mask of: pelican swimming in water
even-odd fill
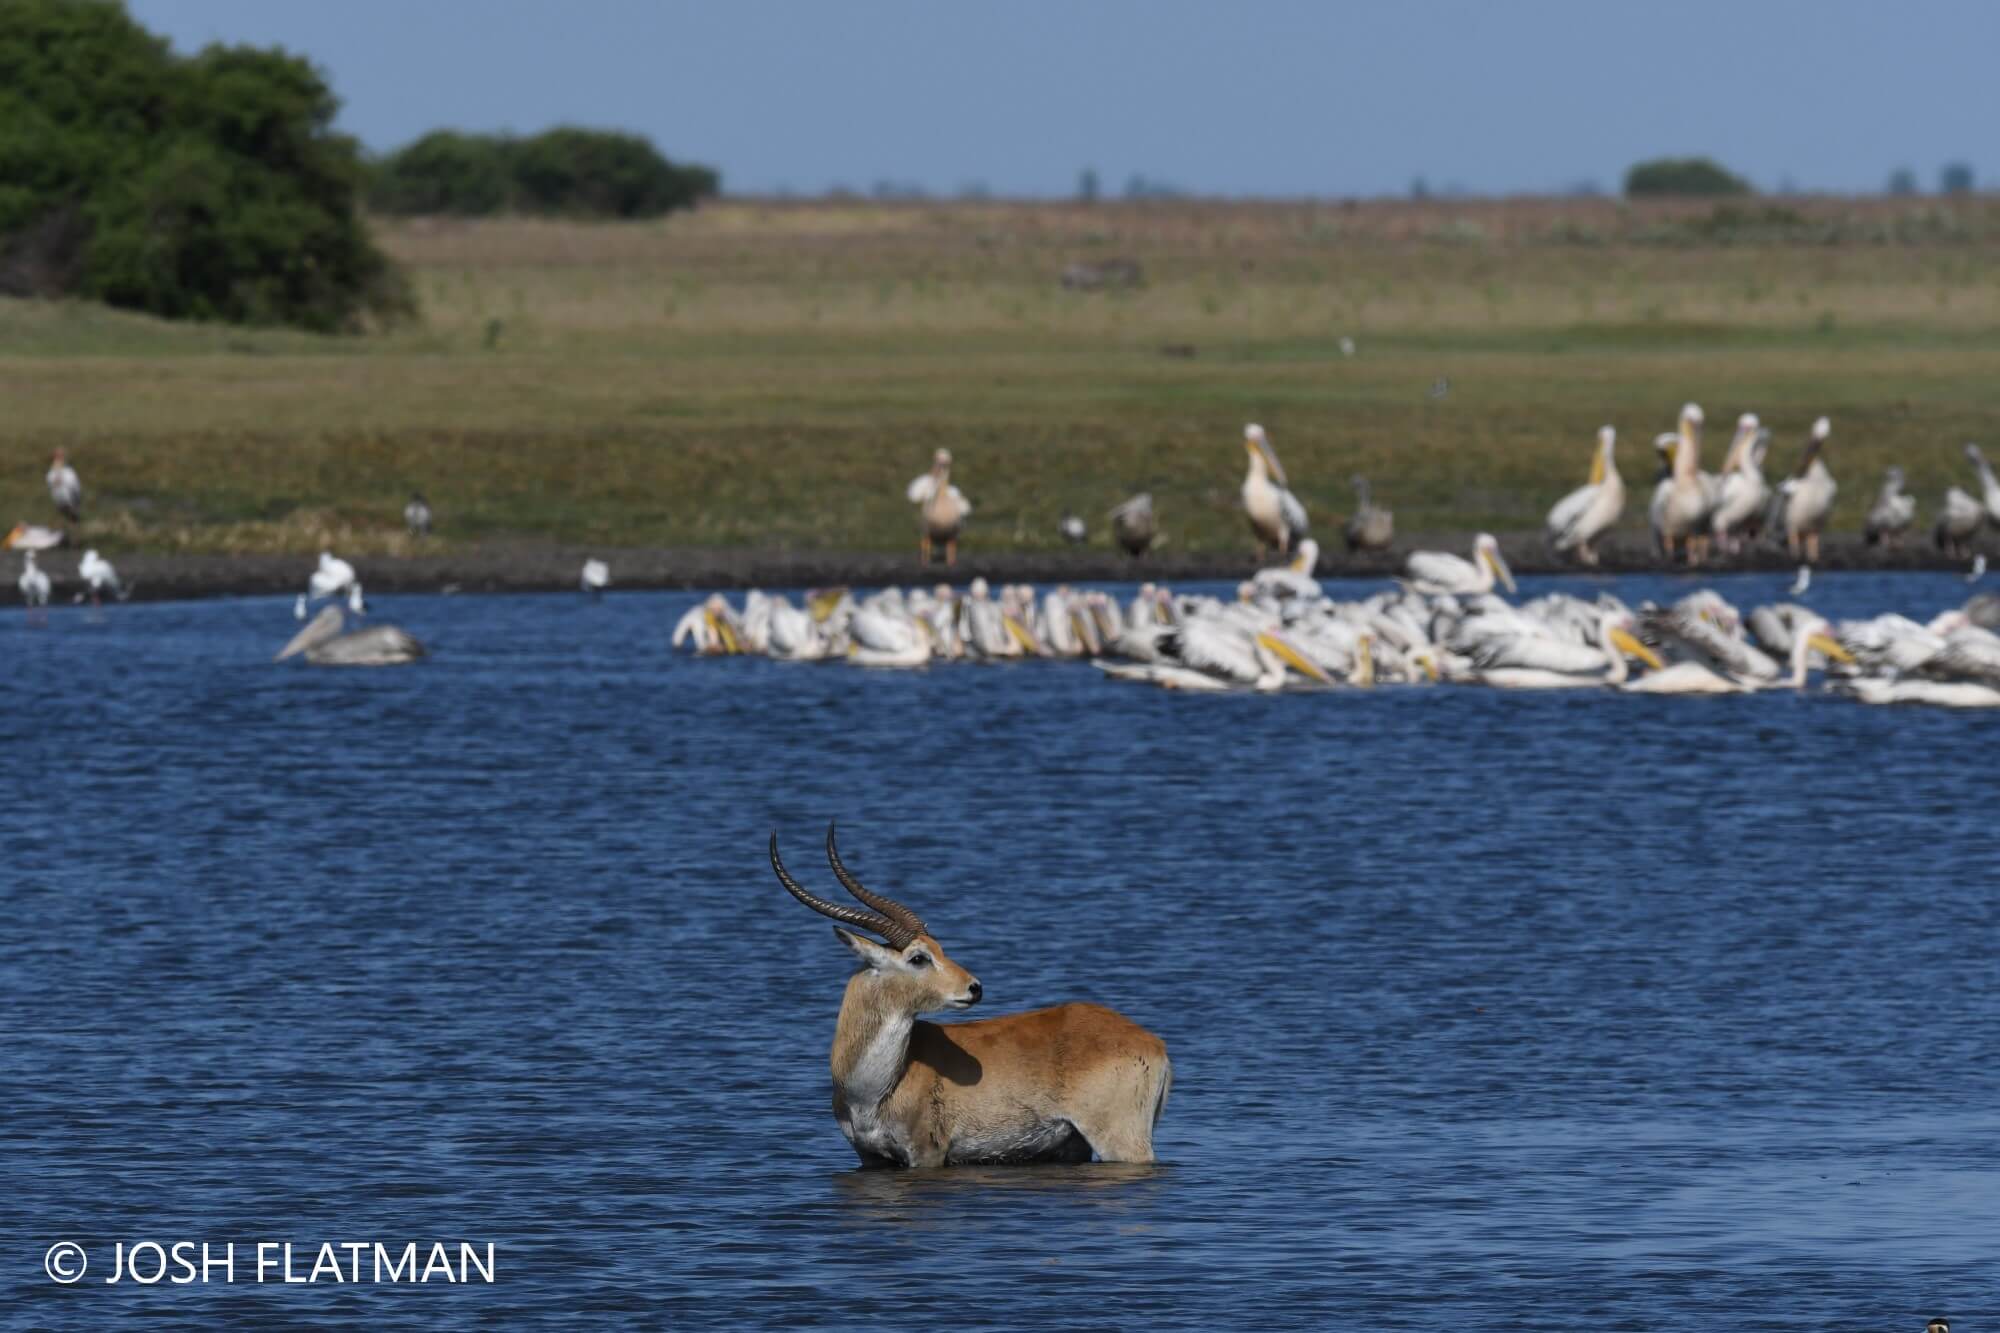
[[[342,595],[356,580],[356,574],[352,565],[328,551],[321,551],[318,566],[309,578],[308,591],[311,600],[329,599]]]
[[[1351,552],[1387,550],[1393,544],[1394,524],[1392,512],[1373,503],[1371,488],[1366,477],[1356,474],[1352,479],[1357,498],[1356,510],[1346,523],[1343,534],[1347,550]]]
[[[1671,563],[1678,550],[1689,566],[1699,564],[1706,555],[1709,542],[1709,518],[1717,497],[1705,483],[1698,464],[1704,415],[1699,405],[1689,402],[1681,410],[1677,433],[1669,455],[1671,475],[1658,499],[1657,528],[1663,551]]]
[[[280,650],[273,660],[280,661],[301,653],[310,664],[344,666],[385,666],[413,662],[427,655],[424,646],[412,636],[396,626],[378,625],[343,634],[346,617],[339,606],[327,606]]]
[[[1313,538],[1307,538],[1299,543],[1296,555],[1286,566],[1260,570],[1253,576],[1252,585],[1258,592],[1281,599],[1293,598],[1314,599],[1321,595],[1320,585],[1313,576],[1320,553],[1318,543]]]
[[[1777,665],[1752,648],[1760,666],[1768,665],[1768,671],[1749,672],[1731,669],[1726,665],[1719,669],[1713,658],[1682,660],[1616,687],[1627,693],[1694,695],[1746,693],[1783,686],[1801,690],[1806,685],[1810,654],[1816,652],[1841,664],[1852,665],[1856,659],[1834,636],[1828,623],[1819,617],[1804,617],[1796,627],[1790,655],[1790,673],[1781,677]]]
[[[1244,442],[1248,459],[1247,470],[1240,491],[1246,515],[1258,543],[1258,560],[1262,562],[1266,548],[1288,555],[1308,530],[1308,518],[1304,507],[1289,489],[1285,472],[1261,425],[1252,422],[1244,427]]]
[[[45,479],[51,500],[65,517],[71,521],[80,521],[80,508],[83,494],[80,479],[74,467],[67,463],[64,449],[59,448],[54,451]]]
[[[1497,579],[1511,593],[1516,592],[1516,584],[1495,537],[1486,532],[1476,536],[1470,561],[1449,553],[1426,551],[1413,552],[1405,562],[1403,581],[1411,590],[1426,596],[1485,594],[1491,592]]]
[[[610,580],[608,565],[602,560],[592,558],[585,561],[579,574],[579,587],[582,592],[594,600],[602,595]]]
[[[1583,564],[1594,566],[1600,561],[1594,546],[1596,539],[1615,525],[1622,513],[1626,496],[1625,487],[1614,460],[1616,429],[1607,424],[1600,428],[1587,483],[1560,499],[1547,516],[1545,534],[1550,547],[1559,553],[1574,553]]]
[[[1751,412],[1740,416],[1737,430],[1719,477],[1719,490],[1709,522],[1713,537],[1725,552],[1733,554],[1742,548],[1745,538],[1759,530],[1771,491],[1761,468],[1769,446],[1770,434]]]
[[[1837,494],[1837,484],[1825,464],[1822,453],[1831,430],[1829,417],[1821,417],[1815,422],[1796,473],[1781,486],[1773,501],[1773,512],[1778,521],[1771,526],[1784,534],[1788,551],[1795,557],[1802,556],[1809,564],[1819,559],[1820,535]]]
[[[1898,547],[1909,529],[1913,526],[1916,514],[1916,498],[1904,491],[1904,470],[1899,466],[1890,466],[1886,471],[1881,489],[1867,516],[1864,529],[1865,544]]]
[[[47,606],[51,596],[52,586],[49,575],[38,567],[36,551],[28,549],[23,556],[24,562],[18,585],[25,605],[31,608]]]
[[[1145,554],[1159,542],[1152,496],[1146,492],[1140,492],[1109,511],[1113,526],[1113,535],[1118,544],[1128,555],[1136,558]]]
[[[964,522],[973,510],[964,495],[950,480],[952,456],[949,450],[941,448],[935,451],[931,470],[912,480],[906,490],[907,500],[920,506],[920,557],[923,564],[930,564],[933,544],[942,542],[945,548],[947,566],[955,565],[957,543]]]
[[[1628,679],[1627,656],[1640,661],[1657,671],[1666,664],[1632,633],[1634,621],[1628,613],[1607,610],[1598,617],[1596,645],[1582,644],[1544,635],[1525,633],[1488,640],[1475,652],[1473,681],[1497,688],[1529,690],[1615,686]]]

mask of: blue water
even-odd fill
[[[9,688],[0,728],[10,769],[0,993],[0,1321],[87,1328],[142,1309],[167,1326],[264,1328],[290,1319],[456,1328],[556,1324],[1645,1329],[1915,1329],[1942,1311],[1970,1330],[2000,1318],[2000,1002],[1993,979],[1995,718],[1781,693],[1717,699],[1518,695],[1451,688],[1264,697],[1167,695],[1057,663],[899,673],[668,656],[668,630],[689,598],[631,593],[592,606],[572,597],[380,598],[376,613],[432,643],[434,659],[405,671],[327,671],[267,660],[295,626],[278,599],[0,617]],[[763,858],[773,828],[809,885],[833,889],[816,850],[830,816],[858,873],[913,904],[986,989],[981,1015],[1081,997],[1112,1005],[1165,1037],[1176,1067],[1155,1166],[861,1173],[829,1113],[826,1054],[849,960],[824,923],[783,894]],[[495,1243],[491,1286],[256,1285],[254,1242],[294,1242],[301,1277],[322,1240]],[[113,1244],[235,1241],[234,1284],[105,1286]],[[1828,614],[1931,613],[1965,597],[1954,577],[1828,575],[1808,600]],[[62,1239],[83,1244],[90,1272],[68,1288],[43,1276],[43,1252]],[[1746,606],[1782,592],[1768,576],[1716,582]],[[1693,584],[1622,579],[1625,596],[1676,595]]]

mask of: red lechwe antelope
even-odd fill
[[[795,898],[821,914],[881,935],[886,945],[836,925],[833,930],[863,963],[847,984],[831,1051],[834,1116],[865,1164],[914,1166],[1090,1161],[1152,1162],[1152,1130],[1167,1101],[1172,1070],[1163,1041],[1109,1008],[1079,1003],[945,1026],[917,1020],[920,1013],[970,1007],[982,998],[981,983],[950,959],[911,910],[866,888],[843,867],[830,824],[826,850],[835,878],[870,911],[828,902],[807,892],[785,871],[773,833],[769,857],[779,880]]]

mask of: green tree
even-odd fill
[[[1970,193],[1974,187],[1974,172],[1970,165],[1963,163],[1953,163],[1945,166],[1940,173],[1940,191],[1945,194],[1959,194]]]
[[[1748,182],[1708,158],[1656,159],[1634,165],[1627,173],[1624,190],[1627,197],[1704,197],[1749,195],[1754,192]]]
[[[1892,171],[1887,184],[1887,193],[1893,196],[1915,196],[1919,188],[1915,172],[1906,166]]]
[[[519,142],[513,154],[513,172],[520,207],[529,211],[577,216],[627,218],[658,216],[674,209],[690,207],[719,189],[717,173],[705,167],[678,167],[667,161],[649,141],[637,135],[566,127],[554,129]]]
[[[427,134],[376,165],[369,187],[369,206],[386,213],[486,216],[510,209],[514,193],[510,141],[499,137],[440,130]]]
[[[85,295],[171,317],[281,323],[332,332],[409,311],[408,289],[368,236],[354,208],[362,170],[357,145],[330,129],[338,102],[310,64],[280,52],[215,46],[184,60],[106,0],[0,0],[0,291],[37,295]]]

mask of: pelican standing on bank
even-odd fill
[[[608,566],[604,561],[594,558],[585,560],[579,576],[579,587],[582,592],[594,600],[600,597],[609,583],[609,573]]]
[[[430,536],[433,520],[433,513],[424,495],[419,491],[414,491],[405,506],[403,512],[407,529],[412,536],[422,538]]]
[[[1248,520],[1258,543],[1257,558],[1262,563],[1267,548],[1275,549],[1280,554],[1289,554],[1296,542],[1308,533],[1308,518],[1304,507],[1289,489],[1285,472],[1261,425],[1252,422],[1244,427],[1244,442],[1248,458],[1248,467],[1241,488],[1241,497]]]
[[[1866,519],[1863,538],[1868,546],[1899,547],[1905,535],[1915,522],[1916,498],[1904,491],[1904,472],[1900,466],[1890,466],[1886,471],[1880,492]]]
[[[1614,461],[1615,427],[1601,426],[1587,484],[1569,493],[1552,508],[1546,520],[1546,536],[1551,548],[1559,553],[1574,553],[1583,564],[1594,566],[1600,562],[1594,546],[1596,539],[1617,523],[1625,504],[1625,487]]]
[[[1351,479],[1357,496],[1357,508],[1344,527],[1344,539],[1348,552],[1387,550],[1393,543],[1394,525],[1392,512],[1373,503],[1370,484],[1365,477],[1358,474]]]
[[[1671,450],[1671,472],[1658,513],[1658,531],[1664,554],[1671,563],[1678,548],[1689,567],[1701,563],[1709,545],[1708,520],[1713,506],[1708,488],[1704,486],[1699,468],[1700,443],[1704,418],[1701,407],[1690,401],[1681,411],[1676,438]]]
[[[45,478],[50,496],[59,511],[70,521],[80,521],[80,508],[82,500],[82,486],[77,472],[66,460],[65,450],[58,448],[54,452]]]
[[[1837,485],[1821,455],[1831,430],[1829,417],[1821,417],[1814,424],[1797,472],[1781,486],[1775,506],[1790,554],[1803,557],[1809,563],[1819,559],[1820,535],[1837,494]]]
[[[379,666],[394,665],[415,661],[427,655],[423,645],[412,636],[395,626],[378,625],[343,634],[346,617],[339,606],[328,606],[294,636],[273,659],[279,661],[301,654],[313,665]]]
[[[1414,591],[1426,596],[1460,596],[1492,592],[1497,577],[1510,594],[1516,591],[1516,585],[1495,536],[1481,532],[1476,536],[1470,561],[1450,553],[1426,551],[1413,552],[1405,563],[1403,581]]]
[[[1145,555],[1159,540],[1152,497],[1148,492],[1140,492],[1109,511],[1115,540],[1128,555],[1136,558]]]
[[[23,569],[17,584],[23,597],[24,604],[30,608],[46,606],[50,600],[52,585],[48,574],[38,567],[36,551],[28,550],[23,553],[24,557]]]
[[[1978,472],[1981,484],[1981,497],[1988,521],[2000,525],[2000,479],[1996,479],[1994,470],[1984,457],[1980,447],[1975,443],[1967,443],[1964,452]]]
[[[930,564],[933,544],[942,542],[945,548],[947,566],[955,565],[957,541],[965,519],[971,514],[972,508],[961,491],[950,482],[951,452],[940,447],[935,453],[930,471],[912,480],[906,491],[907,500],[920,506],[920,563]]]
[[[1741,550],[1745,538],[1758,527],[1769,500],[1770,489],[1761,468],[1769,443],[1769,432],[1763,428],[1754,413],[1743,413],[1719,478],[1718,497],[1710,521],[1711,533],[1724,552],[1733,554]]]

